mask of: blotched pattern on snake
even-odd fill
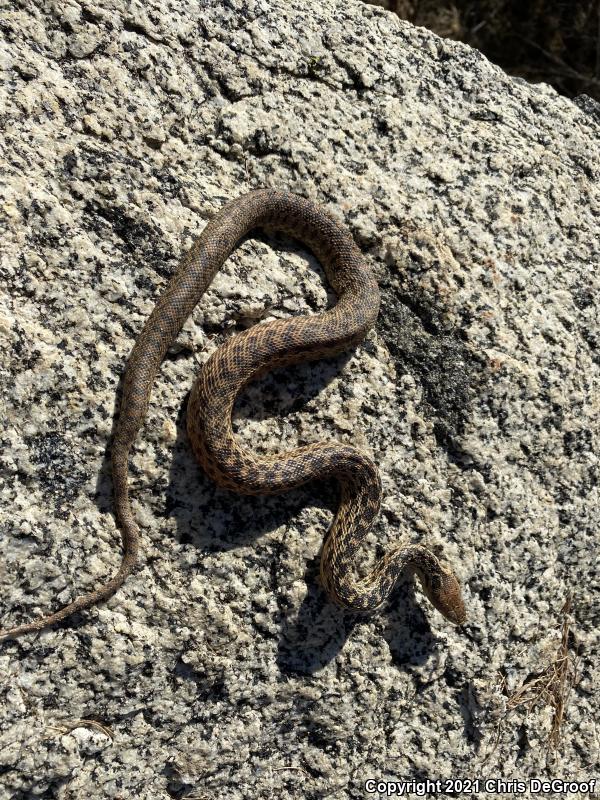
[[[145,418],[155,377],[165,354],[216,273],[242,237],[256,227],[280,230],[307,244],[321,262],[339,299],[334,307],[318,314],[260,323],[228,340],[203,365],[188,402],[187,426],[193,449],[205,471],[220,485],[239,493],[261,495],[283,492],[312,480],[336,477],[340,486],[339,507],[323,545],[320,570],[322,582],[333,601],[356,612],[372,612],[386,600],[404,569],[416,573],[430,602],[450,621],[460,625],[466,617],[459,584],[452,570],[422,545],[398,546],[378,561],[370,573],[360,581],[352,577],[355,557],[380,508],[381,486],[376,466],[366,455],[348,444],[321,442],[263,458],[240,446],[232,432],[231,417],[236,396],[249,381],[272,368],[335,354],[362,340],[377,318],[380,303],[378,286],[348,230],[327,212],[310,201],[287,192],[267,189],[253,191],[225,205],[213,218],[185,256],[143,328],[129,358],[124,379],[121,410],[112,447],[112,465],[116,514],[121,529],[124,552],[119,571],[103,585],[46,617],[0,632],[0,639],[39,630],[110,597],[120,587],[136,563],[140,537],[128,496],[128,466],[130,451]]]

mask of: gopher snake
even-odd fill
[[[206,472],[219,484],[238,493],[262,495],[280,493],[310,481],[336,477],[341,487],[340,504],[321,551],[321,580],[334,602],[353,611],[371,612],[386,600],[401,573],[407,569],[417,574],[430,601],[450,621],[460,625],[466,617],[457,577],[423,545],[400,546],[380,559],[367,577],[356,581],[352,576],[353,559],[380,508],[381,486],[376,464],[352,446],[333,442],[308,445],[273,457],[259,457],[240,447],[233,434],[231,424],[232,407],[241,388],[258,375],[276,367],[335,354],[362,340],[377,318],[379,307],[379,290],[348,230],[314,203],[286,192],[267,189],[251,192],[223,206],[180,262],[179,268],[153,310],[133,348],[124,377],[122,404],[112,449],[112,465],[116,514],[122,533],[124,552],[119,571],[101,587],[76,599],[57,612],[0,633],[0,639],[39,630],[110,597],[120,587],[137,562],[140,534],[130,506],[127,477],[130,450],[146,416],[152,386],[163,357],[220,267],[243,236],[257,226],[281,230],[307,244],[322,263],[339,302],[330,310],[314,315],[261,323],[227,341],[205,363],[193,388],[188,405],[187,426],[193,449]]]

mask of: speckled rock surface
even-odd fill
[[[105,579],[119,565],[120,544],[111,509],[108,451],[119,379],[133,342],[182,252],[224,201],[263,184],[286,188],[321,202],[348,224],[382,284],[383,305],[378,327],[355,353],[273,374],[247,389],[236,409],[236,426],[247,445],[267,453],[330,436],[363,447],[380,465],[385,494],[382,514],[359,568],[400,538],[427,542],[452,562],[465,586],[470,621],[461,631],[448,626],[407,580],[383,613],[361,620],[332,607],[318,586],[318,551],[335,507],[335,486],[312,486],[275,499],[238,498],[214,487],[196,467],[185,437],[184,399],[199,366],[224,338],[263,318],[315,311],[332,300],[315,259],[291,241],[258,236],[243,243],[220,273],[165,361],[132,463],[133,503],[145,540],[139,568],[111,601],[55,629],[0,645],[0,798],[364,798],[366,779],[592,778],[597,759],[598,490],[599,146],[597,118],[548,89],[509,79],[476,52],[402,23],[391,13],[357,3],[262,1],[114,3],[15,3],[1,12],[0,101],[2,128],[0,339],[2,369],[0,623],[7,627],[56,608]],[[579,684],[574,688],[559,751],[547,759],[543,747],[550,712],[515,713],[495,736],[506,693],[543,668],[558,645],[561,607],[571,592],[575,602],[569,646],[580,650]]]

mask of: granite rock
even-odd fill
[[[406,579],[383,612],[361,619],[331,606],[318,585],[318,551],[336,504],[335,485],[309,486],[278,498],[240,498],[214,487],[194,463],[185,435],[185,398],[200,364],[228,336],[264,319],[320,310],[333,300],[316,260],[294,241],[260,234],[244,242],[223,267],[165,360],[132,462],[131,485],[144,545],[138,569],[110,601],[51,630],[0,645],[0,798],[366,798],[365,780],[592,778],[597,763],[598,491],[599,120],[549,88],[511,79],[477,52],[403,23],[389,12],[357,2],[256,0],[154,3],[35,1],[4,6],[0,23],[0,102],[2,130],[0,339],[2,368],[0,623],[4,628],[53,610],[106,579],[120,564],[120,542],[111,508],[109,446],[120,376],[132,344],[182,253],[225,201],[260,185],[286,188],[322,203],[348,225],[380,281],[384,301],[377,329],[350,355],[270,374],[248,388],[236,406],[235,429],[247,445],[264,454],[331,437],[364,448],[379,464],[385,493],[382,514],[356,566],[360,570],[399,539],[426,542],[453,564],[464,585],[469,617],[464,629],[450,627]],[[549,709],[517,710],[499,727],[508,694],[551,661],[560,639],[561,607],[573,595],[569,650],[580,661],[559,749],[546,756]]]

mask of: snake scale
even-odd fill
[[[399,577],[406,569],[418,575],[428,600],[450,621],[460,625],[466,617],[459,583],[452,570],[423,545],[398,546],[379,560],[365,579],[353,578],[354,559],[380,508],[381,485],[376,465],[357,448],[336,442],[318,442],[273,456],[258,456],[239,445],[232,431],[232,410],[237,394],[251,380],[273,368],[335,354],[361,341],[377,319],[380,301],[378,287],[349,231],[327,212],[307,199],[275,189],[260,189],[227,203],[212,219],[184,257],[143,328],[130,355],[123,382],[122,404],[112,447],[112,467],[116,515],[122,534],[124,553],[119,571],[99,588],[72,601],[57,612],[1,632],[0,639],[43,629],[112,596],[137,564],[140,536],[131,508],[128,491],[128,467],[130,451],[147,413],[152,386],[165,354],[224,261],[247,233],[258,227],[283,231],[307,245],[319,259],[338,298],[334,307],[317,314],[261,323],[231,338],[207,359],[190,394],[186,425],[195,454],[208,475],[223,487],[243,494],[264,495],[280,493],[311,481],[336,477],[341,488],[338,509],[322,547],[320,578],[330,597],[341,606],[357,612],[372,612],[387,599]]]

